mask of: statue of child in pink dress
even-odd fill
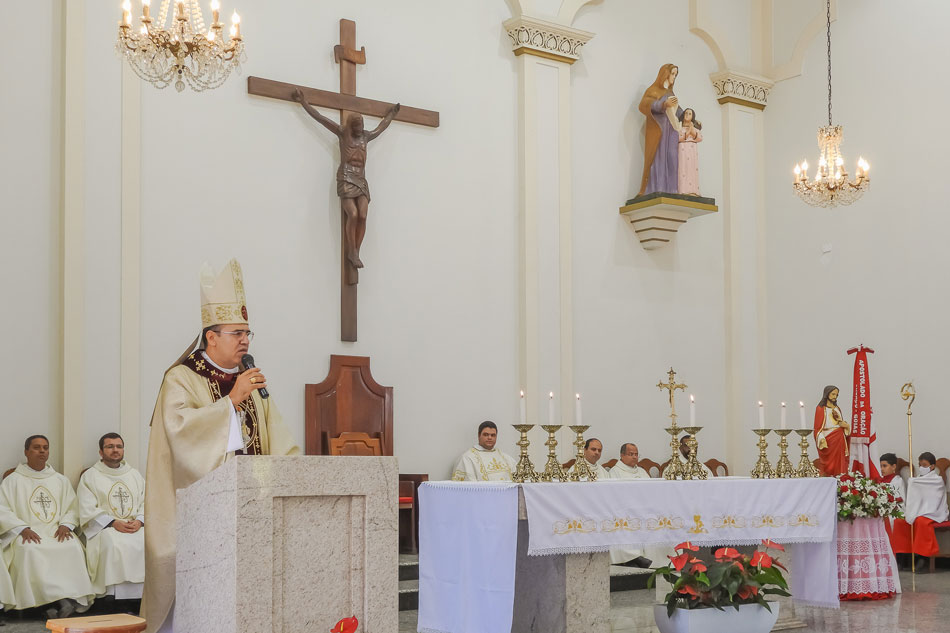
[[[701,129],[702,125],[695,117],[695,111],[691,108],[685,108],[678,117],[681,125],[679,132],[678,157],[678,192],[682,194],[699,196],[698,153],[697,143],[702,141]]]

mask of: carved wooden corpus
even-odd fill
[[[373,378],[370,371],[370,361],[369,357],[331,355],[328,376],[319,384],[309,384],[305,386],[305,453],[316,455],[332,455],[331,442],[346,433],[365,434],[367,440],[375,439],[379,442],[382,455],[393,456],[393,388],[379,385]],[[354,442],[343,442],[351,447],[343,450],[357,450]],[[350,440],[355,440],[358,436],[349,435]],[[364,447],[373,443],[364,441]]]

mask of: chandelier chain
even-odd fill
[[[832,127],[832,70],[831,47],[831,14],[830,10],[831,0],[826,0],[827,47],[827,68],[828,90],[828,125]]]

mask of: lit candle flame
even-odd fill
[[[211,5],[210,5],[212,10],[215,11],[220,9],[220,4],[219,0],[211,0]]]
[[[807,160],[802,162],[802,168],[803,172],[806,171],[807,171],[808,167]]]
[[[231,18],[232,22],[232,24],[236,25],[240,23],[240,18],[239,14],[235,11],[234,11]]]

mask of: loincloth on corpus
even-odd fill
[[[365,178],[361,175],[348,170],[341,170],[337,175],[337,193],[340,198],[357,198],[361,196],[365,196],[369,202],[370,194],[368,184]]]

